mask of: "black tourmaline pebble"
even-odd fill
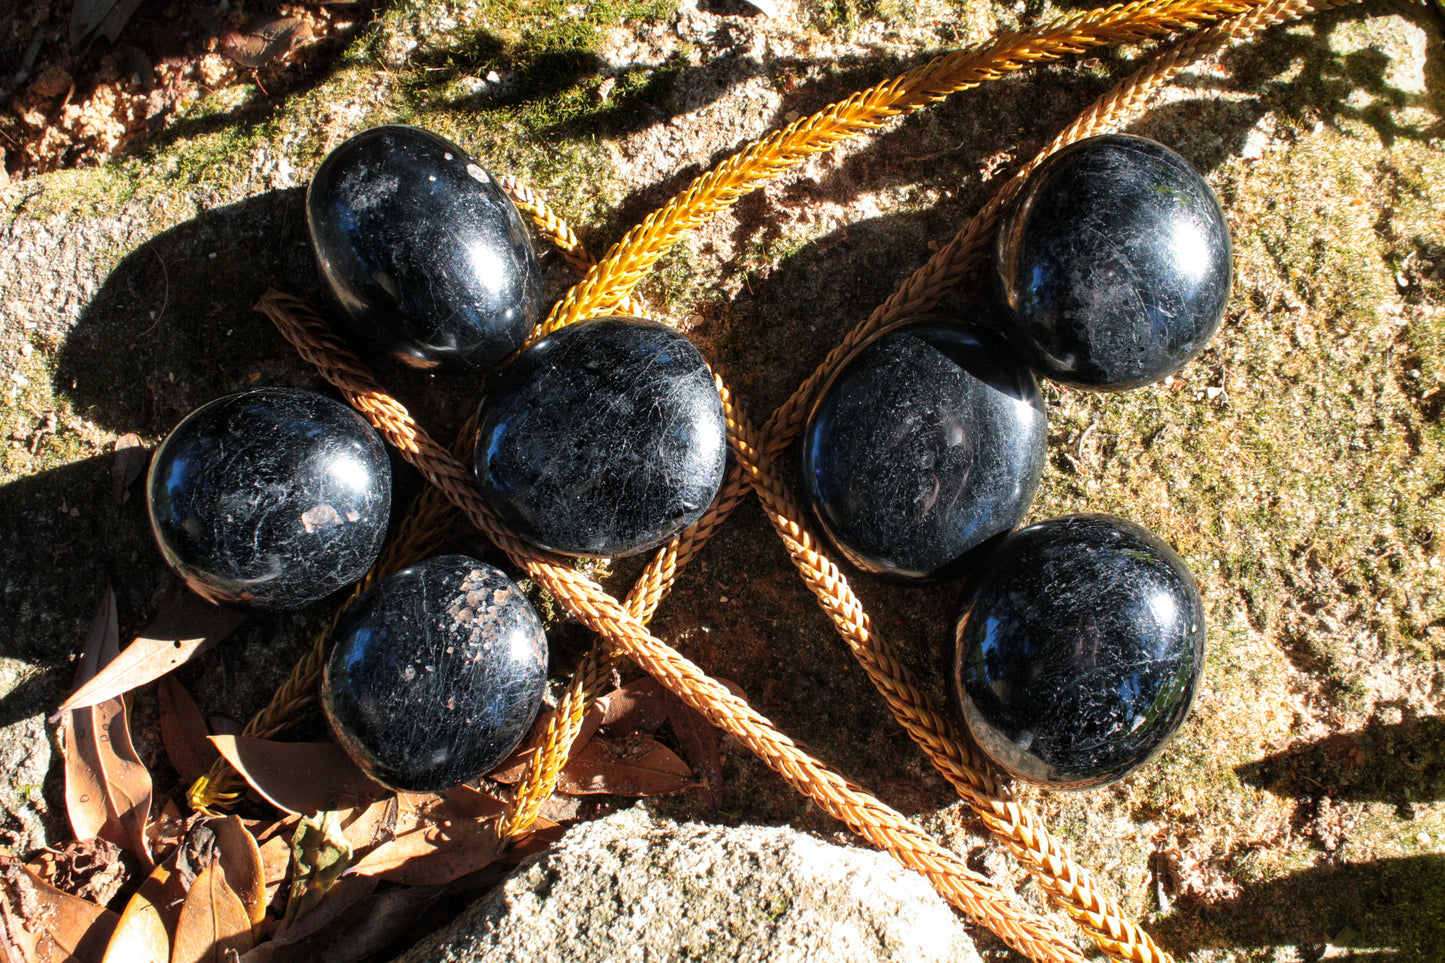
[[[718,491],[724,472],[727,441],[722,405],[703,356],[686,338],[662,324],[635,318],[603,318],[568,326],[534,344],[507,369],[484,402],[475,455],[476,474],[483,498],[510,530],[531,543],[560,553],[605,557],[625,556],[661,545],[686,526],[699,519]]]
[[[204,405],[183,419],[161,443],[152,459],[147,486],[152,531],[166,561],[194,592],[214,602],[271,610],[298,609],[360,579],[375,561],[384,543],[391,505],[391,471],[384,445],[369,424],[349,407],[313,392],[287,388],[264,388],[224,397]]]
[[[1059,788],[1084,789],[1123,778],[1159,751],[1186,718],[1203,665],[1205,640],[1204,612],[1196,584],[1182,560],[1158,537],[1131,522],[1100,515],[1078,515],[1041,522],[1010,534],[983,563],[965,593],[957,628],[956,685],[968,729],[982,750],[1008,772],[1027,780]]]
[[[384,126],[362,132],[336,148],[317,169],[307,193],[307,221],[320,272],[353,333],[367,345],[414,367],[480,370],[494,365],[519,347],[539,314],[541,303],[540,269],[526,226],[510,200],[485,171],[457,145],[425,130],[403,126]]]
[[[323,704],[337,739],[368,776],[393,789],[416,792],[439,792],[479,777],[507,757],[527,733],[541,705],[546,686],[548,651],[542,624],[521,590],[500,569],[459,554],[432,558],[383,579],[354,602],[336,625],[322,686]]]
[[[895,329],[866,345],[845,362],[822,391],[803,432],[800,462],[802,491],[824,531],[849,561],[865,571],[903,579],[928,579],[951,575],[991,538],[1012,529],[1027,513],[1045,462],[1046,420],[1036,380],[997,336],[957,323],[930,318]]]
[[[1085,389],[1120,390],[1155,382],[1177,370],[1204,349],[1222,319],[1231,288],[1231,244],[1221,204],[1201,176],[1177,153],[1151,140],[1131,135],[1108,135],[1083,140],[1052,155],[1032,176],[1005,218],[998,235],[996,263],[1007,311],[1005,333],[1027,363],[1047,378]]]

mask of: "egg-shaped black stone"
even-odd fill
[[[930,318],[896,328],[864,345],[843,363],[821,391],[802,434],[800,460],[801,489],[823,531],[850,562],[864,571],[905,580],[936,579],[955,573],[988,540],[1015,527],[1026,514],[1038,485],[1045,460],[1047,423],[1037,381],[1001,339],[979,328]]]
[[[631,555],[658,546],[700,518],[717,493],[724,474],[727,445],[723,408],[704,358],[690,340],[663,324],[643,319],[613,317],[572,324],[533,344],[508,367],[484,402],[475,454],[476,474],[483,498],[515,534],[540,547],[566,554],[606,557]]]
[[[331,636],[332,648],[323,673],[322,702],[336,738],[368,776],[392,789],[416,792],[439,792],[479,777],[507,757],[530,729],[545,695],[548,652],[543,626],[522,591],[499,569],[461,554],[436,557],[389,575],[360,596],[343,614]]]
[[[307,193],[307,224],[320,272],[351,333],[370,347],[414,367],[480,371],[499,362],[522,344],[541,309],[541,270],[526,226],[511,201],[488,174],[457,145],[431,132],[408,126],[384,126],[361,132],[335,149],[316,170]]]
[[[1202,671],[1206,622],[1196,582],[1182,560],[1158,537],[1132,522],[1101,515],[1076,515],[1037,523],[1008,535],[982,563],[966,590],[956,629],[956,688],[967,727],[980,748],[1006,771],[1024,779],[1056,788],[1085,789],[1122,779],[1165,746],[1187,715]]]
[[[1222,208],[1208,184],[1179,154],[1154,141],[1131,135],[1106,135],[1080,141],[1053,154],[1033,174],[1003,220],[997,238],[996,265],[1006,307],[1005,333],[1027,362],[1045,377],[1079,388],[1119,391],[1155,382],[1171,374],[1203,350],[1221,322],[1230,292],[1232,274],[1230,237]]]
[[[268,610],[296,610],[362,578],[377,558],[385,540],[391,506],[391,470],[385,447],[371,426],[347,405],[308,391],[286,388],[262,388],[220,398],[193,411],[170,432],[153,454],[147,482],[148,506],[153,533],[166,562],[198,594],[214,602]]]

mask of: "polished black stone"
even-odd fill
[[[571,325],[535,343],[507,369],[484,402],[475,455],[476,476],[485,501],[514,533],[538,546],[566,554],[612,557],[634,554],[662,544],[701,516],[721,486],[728,442],[721,403],[703,356],[686,338],[662,324],[636,318],[604,318]]]
[[[161,442],[152,459],[147,484],[151,528],[165,560],[193,591],[217,603],[271,610],[298,609],[360,579],[376,560],[385,539],[391,504],[391,469],[384,446],[371,426],[348,406],[309,391],[285,388],[264,388],[216,399],[191,413]]]
[[[530,728],[545,695],[548,651],[542,624],[521,590],[501,570],[463,555],[449,555],[430,559],[384,578],[355,601],[337,623],[323,677],[322,701],[336,739],[370,777],[394,789],[417,792],[441,791],[472,780],[492,769],[510,754]]]
[[[307,193],[307,222],[318,266],[351,331],[367,345],[414,367],[480,370],[499,362],[522,344],[541,308],[540,268],[527,229],[512,203],[482,168],[458,146],[435,134],[414,127],[384,126],[362,132],[336,148],[317,169]]]
[[[1121,390],[1155,382],[1179,369],[1203,349],[1221,322],[1231,287],[1231,243],[1222,207],[1204,179],[1177,153],[1153,141],[1131,135],[1108,135],[1083,140],[1056,153],[1036,170],[1002,222],[997,241],[996,264],[1007,308],[1005,332],[1027,363],[1044,376],[1079,388]]]
[[[1186,718],[1204,662],[1205,616],[1196,583],[1182,560],[1159,538],[1131,522],[1100,515],[1078,515],[1041,522],[1011,534],[987,558],[966,590],[957,628],[956,685],[966,724],[981,749],[1005,770],[1024,779],[1058,788],[1089,789],[1124,777],[1159,751]]]
[[[842,365],[821,392],[802,435],[800,462],[801,489],[822,528],[848,561],[867,572],[911,580],[945,577],[967,563],[972,552],[992,537],[1012,529],[1026,515],[1044,466],[1047,423],[1037,383],[1004,342],[986,331],[941,319],[927,319],[898,328],[865,345]]]

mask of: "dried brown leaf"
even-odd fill
[[[150,626],[120,654],[66,700],[57,713],[105,701],[163,676],[235,630],[245,619],[245,613],[213,605],[190,592],[173,586]]]
[[[168,963],[171,953],[170,934],[178,924],[180,911],[185,899],[185,892],[171,859],[158,865],[127,903],[108,945],[102,963]]]
[[[219,37],[222,51],[232,60],[243,67],[254,69],[262,68],[272,61],[289,53],[292,48],[304,42],[312,36],[312,30],[305,22],[297,18],[287,17],[261,22],[243,31],[228,31]]]
[[[618,688],[610,693],[602,722],[611,737],[654,734],[670,717],[676,706],[682,702],[650,675]]]
[[[443,892],[437,888],[417,889],[403,887],[369,895],[348,904],[325,926],[294,943],[266,942],[241,959],[238,963],[292,963],[299,960],[312,961],[323,960],[327,963],[353,963],[373,957],[416,926],[416,921]]]
[[[46,882],[67,893],[100,905],[107,905],[127,883],[129,874],[126,864],[121,858],[122,849],[111,841],[95,837],[84,840],[69,840],[41,852],[26,865],[28,869]]]
[[[23,963],[86,963],[98,957],[115,929],[118,917],[110,910],[62,892],[39,878],[15,861],[0,857],[0,951]]]
[[[148,453],[139,436],[133,433],[128,433],[119,437],[114,444],[115,457],[111,467],[112,493],[117,505],[123,505],[129,500],[130,494],[129,489],[145,468],[148,458]]]
[[[291,813],[310,813],[355,808],[388,794],[388,790],[366,777],[341,748],[333,743],[285,743],[239,736],[212,736],[210,741],[253,789],[278,808]]]
[[[65,764],[67,813],[75,838],[86,839],[98,836],[109,820],[103,785],[98,771],[81,755],[74,738],[74,721],[68,716],[61,720],[59,739]],[[100,667],[102,649],[106,647],[108,639],[119,638],[113,591],[108,588],[95,613],[82,649],[77,669],[76,686],[82,686],[94,676]]]
[[[204,717],[188,692],[172,675],[160,679],[158,690],[158,709],[161,738],[168,759],[185,784],[190,784],[209,771],[212,764],[220,755],[210,741]]]
[[[441,798],[441,809],[450,817],[463,817],[475,819],[482,819],[501,815],[507,808],[507,801],[493,794],[469,785],[462,785],[446,791]]]
[[[379,880],[360,876],[345,876],[330,886],[312,909],[304,915],[281,926],[270,941],[282,945],[296,943],[322,930],[344,913],[348,907],[370,895],[377,887]]]
[[[258,932],[265,919],[266,911],[266,888],[265,871],[257,842],[235,815],[209,821],[209,825],[215,835],[215,845],[219,864],[229,887],[241,900],[248,913],[254,932]]]
[[[496,831],[496,820],[449,819],[402,835],[374,849],[350,869],[349,874],[369,876],[413,886],[442,885],[483,868],[496,861],[505,848]]]
[[[721,747],[717,728],[703,715],[685,704],[679,699],[675,703],[669,717],[669,722],[682,755],[701,779],[705,799],[711,808],[718,809],[723,804]],[[745,698],[739,686],[727,680],[719,680],[736,695]]]
[[[127,701],[118,697],[71,711],[60,728],[60,740],[65,764],[67,812],[78,840],[101,835],[138,855],[149,869],[152,864],[148,833],[152,788],[150,776],[135,750],[130,737]],[[118,635],[114,592],[108,586],[93,620],[81,658],[80,675],[104,673],[107,664],[114,664]]]
[[[197,876],[188,893],[181,909],[172,950],[171,963],[226,963],[249,951],[254,944],[250,919],[239,897],[229,888],[218,862],[208,866]]]
[[[557,790],[570,795],[606,794],[642,797],[666,794],[697,784],[692,771],[682,759],[664,745],[647,737],[636,736],[615,740],[596,735],[582,750],[571,758],[560,773]]]
[[[253,823],[247,828],[257,842],[263,868],[263,876],[269,889],[284,882],[291,862],[291,840],[300,817],[292,814],[279,821],[265,824]]]
[[[538,716],[529,733],[514,751],[485,777],[490,780],[512,786],[521,779],[531,755],[535,748],[543,739],[556,710],[551,710]],[[606,715],[612,693],[599,698],[583,718],[569,752],[574,755],[581,750],[597,731]]]
[[[88,47],[88,42],[95,37],[103,37],[113,44],[140,5],[140,0],[76,0],[73,6],[69,31],[71,48],[83,55],[82,47]]]
[[[283,920],[283,927],[303,918],[315,908],[351,864],[352,852],[337,812],[327,810],[316,817],[302,817],[292,838],[292,885]]]

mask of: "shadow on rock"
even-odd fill
[[[1412,804],[1445,800],[1445,717],[1436,716],[1408,717],[1395,725],[1373,721],[1353,733],[1338,733],[1235,768],[1242,781],[1287,798],[1325,794],[1337,800],[1365,800],[1387,802],[1405,810]]]
[[[1377,963],[1439,960],[1441,947],[1445,945],[1445,915],[1439,895],[1445,891],[1445,855],[1432,854],[1341,864],[1329,864],[1289,874],[1268,882],[1247,885],[1235,899],[1207,904],[1177,904],[1169,916],[1149,928],[1165,947],[1182,956],[1189,950],[1298,947],[1304,959],[1317,960],[1326,944],[1350,948],[1349,960]]]
[[[314,299],[319,285],[305,236],[302,188],[267,193],[211,210],[152,238],[121,260],[83,311],[58,354],[54,388],[89,418],[115,430],[157,434],[165,432],[184,414],[212,398],[254,384],[292,383],[296,378],[295,355],[251,305],[271,285]]]

